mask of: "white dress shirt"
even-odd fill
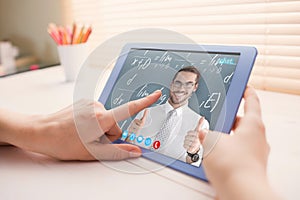
[[[185,137],[187,132],[195,129],[201,116],[197,113],[188,107],[188,103],[176,109],[176,123],[174,127],[171,131],[170,135],[165,145],[155,151],[176,159],[186,162],[187,150],[183,146]],[[168,112],[174,109],[168,102],[166,104],[160,105],[154,107],[148,108],[148,113],[146,117],[144,126],[136,134],[137,136],[141,135],[144,139],[151,138],[152,142],[151,146],[146,146],[144,142],[137,143],[135,139],[134,143],[138,145],[147,149],[150,149],[155,139],[156,134],[159,132],[166,117]],[[202,126],[202,129],[209,129],[209,124],[207,120],[205,120]],[[198,162],[191,164],[198,166],[200,165],[202,158],[202,153],[200,150],[199,154],[200,158]],[[135,117],[138,119],[142,118],[144,110],[142,111]]]

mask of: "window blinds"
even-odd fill
[[[300,1],[266,0],[265,1],[257,0],[171,0],[72,0],[72,8],[74,20],[77,22],[92,24],[94,29],[90,39],[92,47],[96,47],[98,44],[116,34],[134,29],[143,28],[164,28],[184,34],[200,44],[248,45],[257,47],[259,53],[250,80],[251,84],[260,89],[290,93],[296,94],[300,94]]]

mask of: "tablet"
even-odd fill
[[[202,128],[229,133],[234,121],[258,51],[253,47],[185,44],[166,44],[132,43],[124,46],[99,99],[106,109],[112,109],[130,101],[142,98],[157,90],[161,90],[162,95],[157,102],[139,113],[119,123],[122,133],[121,137],[114,143],[130,143],[140,146],[143,152],[142,156],[158,163],[203,180],[207,180],[201,164],[203,156],[203,149],[201,143],[192,136],[196,131]]]

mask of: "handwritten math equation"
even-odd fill
[[[204,110],[209,113],[214,112],[218,106],[223,102],[232,79],[234,76],[235,68],[237,64],[239,56],[235,55],[218,53],[196,52],[180,52],[156,50],[144,50],[134,49],[129,52],[119,76],[123,81],[114,88],[113,87],[114,93],[110,96],[111,107],[116,107],[121,105],[130,100],[138,99],[147,96],[158,89],[162,91],[162,95],[156,103],[157,105],[164,104],[169,97],[169,84],[167,83],[162,84],[164,77],[168,77],[169,82],[171,81],[175,73],[180,69],[187,66],[196,66],[199,70],[202,78],[200,80],[198,89],[196,93],[198,104],[197,110]],[[225,90],[220,90],[220,82]],[[219,85],[215,83],[218,78]],[[208,81],[204,81],[206,77]],[[208,83],[210,87],[208,90]]]

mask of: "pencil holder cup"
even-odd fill
[[[58,50],[59,60],[60,58],[60,63],[63,68],[65,76],[65,80],[68,82],[74,81],[76,78],[80,69],[88,55],[88,47],[86,43],[82,43],[78,44],[66,45],[61,45],[57,46]]]

